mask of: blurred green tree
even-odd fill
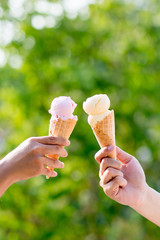
[[[159,1],[153,0],[143,1],[121,0],[113,0],[95,1],[78,9],[73,1],[22,0],[20,1],[12,0],[0,2],[0,141],[0,152],[2,157],[22,141],[31,136],[48,135],[49,116],[48,111],[52,99],[61,95],[70,95],[78,105],[76,112],[80,119],[71,137],[71,145],[68,150],[70,155],[66,160],[64,170],[59,171],[58,178],[46,181],[43,176],[14,184],[0,200],[0,239],[11,240],[27,239],[70,240],[77,238],[84,240],[135,240],[139,239],[154,240],[159,240],[158,228],[129,208],[118,204],[107,198],[99,187],[98,166],[94,160],[94,155],[99,147],[87,122],[87,117],[82,108],[83,101],[88,97],[96,93],[107,93],[111,100],[111,107],[115,109],[116,125],[116,137],[117,145],[138,158],[146,172],[148,183],[160,192],[160,176],[159,172],[160,146],[160,113],[159,109],[160,95],[159,67],[160,63],[160,8]]]

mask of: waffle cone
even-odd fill
[[[49,128],[49,135],[52,136],[58,137],[62,137],[66,139],[70,139],[69,138],[76,124],[77,120],[71,119],[63,120],[60,118],[57,120],[51,121]],[[51,156],[53,158],[58,159],[58,155],[48,155]]]
[[[70,139],[69,138],[76,124],[76,120],[72,119],[63,120],[60,118],[57,120],[51,121],[49,128],[49,134],[50,136],[54,136],[58,137],[58,136],[62,137],[66,139]]]
[[[91,122],[90,123],[91,126],[94,133],[101,148],[105,147],[109,145],[114,145],[115,147],[115,124],[114,115],[114,111],[112,110],[109,115],[108,115],[102,120],[97,122],[96,125]],[[110,157],[116,159],[116,148],[113,149],[115,150],[111,152],[109,156]]]
[[[49,135],[52,136],[58,137],[62,137],[66,139],[70,139],[69,138],[76,124],[77,120],[72,119],[62,120],[61,118],[57,118],[59,119],[50,122],[49,129]],[[52,154],[48,154],[49,159],[50,158],[53,158],[57,160],[59,159],[59,156],[55,154],[51,155]],[[50,167],[49,167],[52,171],[54,169]],[[49,178],[48,176],[47,179]]]

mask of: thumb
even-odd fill
[[[121,161],[122,163],[126,164],[130,162],[133,157],[133,156],[120,149],[121,148],[117,147],[116,148],[117,159]]]

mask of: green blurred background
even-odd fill
[[[77,239],[84,240],[159,240],[159,229],[127,206],[123,206],[109,199],[99,186],[98,165],[94,159],[94,154],[100,149],[87,121],[87,116],[82,109],[82,103],[88,97],[98,93],[106,93],[111,99],[111,108],[115,109],[116,127],[116,141],[118,146],[137,157],[145,170],[148,184],[157,190],[160,191],[160,98],[160,5],[159,0],[106,0],[102,1],[72,0],[53,1],[41,0],[0,0],[0,152],[1,158],[28,137],[47,135],[50,116],[48,112],[52,99],[61,95],[70,96],[78,105],[75,114],[79,115],[79,120],[71,137],[71,145],[68,149],[69,155],[65,160],[65,168],[59,171],[56,179],[46,180],[43,176],[17,183],[10,187],[0,200],[0,240],[40,240],[44,239],[53,240],[73,240]]]

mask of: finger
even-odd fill
[[[112,180],[116,177],[119,176],[123,177],[123,173],[120,171],[116,169],[110,167],[108,168],[107,169],[102,176],[100,182],[101,186],[107,183]]]
[[[52,177],[56,177],[57,176],[57,172],[54,171],[49,169],[49,168],[44,167],[42,171],[41,175],[45,175],[47,178]]]
[[[104,160],[103,158],[100,164],[100,168],[99,175],[101,177],[106,169],[109,167],[116,168],[114,169],[120,170],[122,166],[122,163],[119,161],[115,159],[108,158],[104,158]]]
[[[110,146],[105,147],[98,151],[95,155],[95,160],[99,163],[100,163],[102,159],[106,157],[114,150],[114,146],[110,145]]]
[[[130,163],[130,161],[133,157],[133,156],[120,149],[119,147],[116,147],[117,159],[119,159],[122,163],[127,164],[129,161]]]
[[[49,136],[44,136],[40,137],[34,137],[30,138],[30,141],[36,141],[42,144],[50,145],[54,145],[67,146],[70,144],[70,141],[66,139],[61,137]]]
[[[43,164],[49,167],[56,168],[63,168],[64,167],[64,163],[60,161],[55,159],[51,159],[46,157],[43,157],[42,160]]]
[[[122,178],[124,177],[118,176],[111,181],[103,186],[103,189],[106,195],[109,196],[109,197],[114,199],[118,194],[121,189],[122,188],[126,188],[124,187],[128,184],[127,183],[126,179]]]
[[[62,147],[58,145],[42,145],[41,143],[40,148],[40,150],[39,150],[42,155],[50,154],[51,155],[55,155],[55,154],[61,157],[67,157],[68,154],[66,150]]]

